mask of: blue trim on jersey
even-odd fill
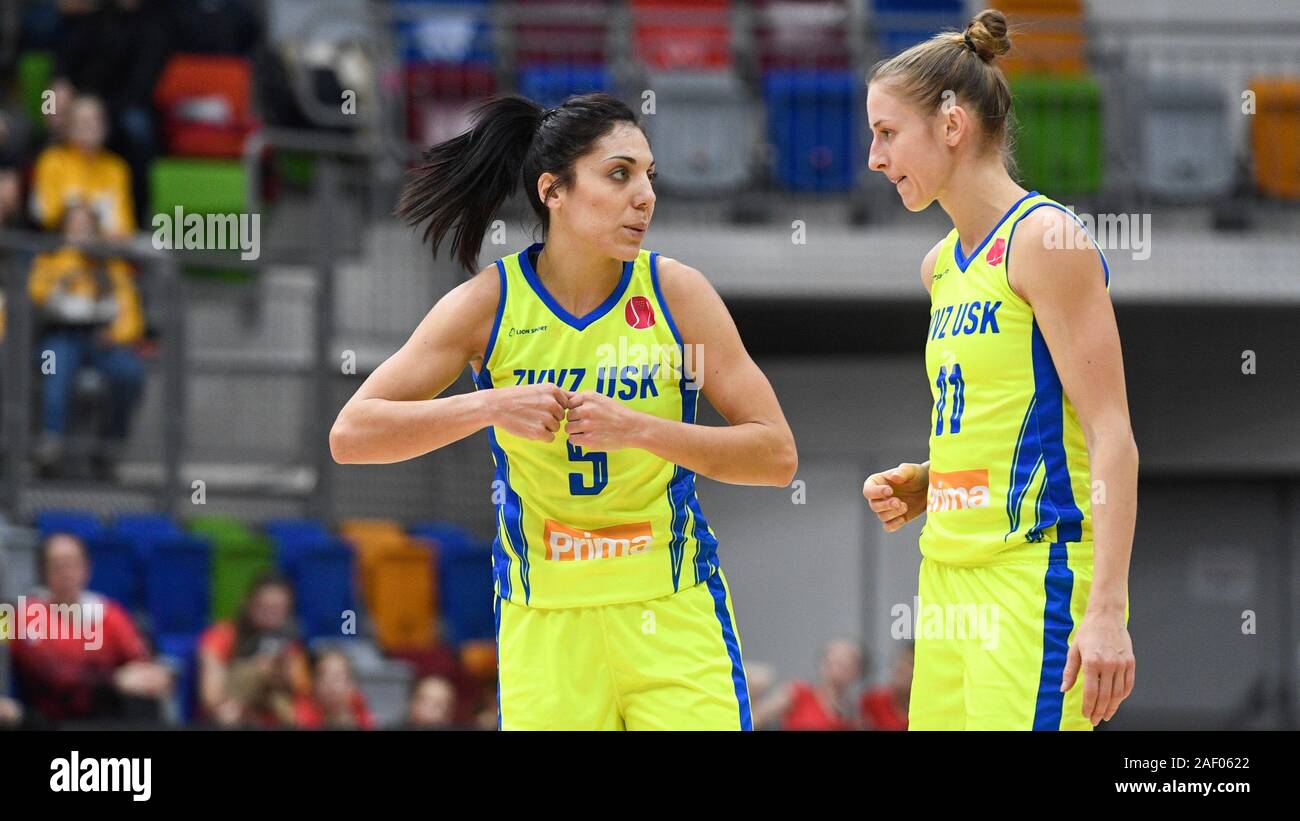
[[[1047,486],[1046,475],[1044,475],[1044,481],[1040,484],[1035,503],[1036,522],[1025,534],[1026,541],[1035,543],[1043,540],[1046,529],[1052,525],[1058,517],[1054,507],[1049,503],[1044,505],[1045,493]],[[1040,458],[1038,465],[1042,465],[1044,461]]]
[[[679,590],[681,565],[684,557],[686,514],[686,506],[687,482],[690,472],[680,466],[674,466],[674,471],[666,490],[670,511],[670,567],[674,592]]]
[[[961,237],[957,237],[954,243],[954,259],[962,273],[966,271],[971,261],[977,257],[989,241],[997,232],[1003,224],[1020,205],[1028,199],[1039,194],[1035,191],[1031,191],[1009,208],[990,232],[971,253],[968,257],[963,254],[961,247]],[[1011,241],[1008,238],[1008,249]]]
[[[1046,470],[1047,500],[1055,509],[1056,542],[1076,542],[1081,541],[1083,514],[1074,499],[1067,455],[1064,446],[1063,392],[1061,382],[1045,340],[1035,318],[1032,328],[1032,350],[1036,404],[1035,417]]]
[[[1010,287],[1009,278],[1009,261],[1011,250],[1011,241],[1014,236],[1014,232],[1020,221],[1037,209],[1044,206],[1048,206],[1057,208],[1073,218],[1084,230],[1098,252],[1103,264],[1105,284],[1108,288],[1110,279],[1110,271],[1108,262],[1098,243],[1087,230],[1086,226],[1078,216],[1056,202],[1044,202],[1036,204],[1027,210],[1019,217],[1009,233],[1004,262],[1004,274],[1007,278],[1008,287]]]
[[[582,317],[575,317],[559,304],[548,291],[533,268],[529,255],[535,249],[540,251],[544,243],[534,243],[517,255],[521,269],[526,279],[536,294],[555,316],[578,331],[582,331],[609,312],[621,299],[631,281],[635,260],[625,262],[621,278],[612,293],[597,307]]]
[[[493,324],[482,362],[484,372],[486,372],[496,343],[506,304],[507,292],[507,274],[503,260],[499,259],[496,262],[500,280],[500,292],[498,305],[496,310]],[[471,364],[473,380],[476,387],[480,387],[480,373],[475,373]],[[491,387],[489,378],[489,387]]]
[[[649,265],[652,287],[664,317],[678,345],[683,347],[683,359],[685,354],[683,341],[661,289],[658,272],[658,260],[660,256],[658,252],[650,252]]]
[[[530,564],[528,556],[528,543],[522,527],[523,509],[522,501],[517,492],[510,486],[508,458],[497,440],[494,425],[487,428],[490,447],[496,467],[495,480],[502,482],[506,496],[498,508],[498,517],[508,539],[520,561],[520,572],[525,604],[529,603],[531,590],[530,579]],[[499,588],[503,597],[513,601],[509,571],[510,558],[502,539],[501,527],[494,541],[494,552],[500,549],[500,555],[504,558],[502,575],[498,576]],[[490,370],[485,367],[481,373],[484,378],[485,387],[490,389],[493,385]]]
[[[498,670],[497,679],[498,730],[502,729],[501,679],[500,666],[500,628],[501,606],[501,598],[498,594],[494,599],[494,632],[496,643],[496,657]]]
[[[753,725],[746,676],[741,656],[739,643],[726,604],[726,591],[720,574],[710,575],[707,583],[714,600],[716,614],[721,626],[722,635],[732,666],[732,675],[735,694],[738,702],[740,726],[742,730],[753,730]]]
[[[1039,687],[1032,730],[1060,730],[1065,692],[1060,691],[1069,648],[1069,637],[1074,625],[1071,609],[1074,575],[1069,566],[1067,544],[1055,541],[1050,548],[1048,567],[1044,579],[1045,598],[1043,637],[1043,652]]]
[[[716,540],[710,532],[696,493],[696,474],[678,465],[669,484],[668,495],[671,509],[673,538],[670,543],[674,589],[679,590],[680,572],[684,556],[685,541],[688,535],[685,531],[687,507],[694,516],[694,527],[691,534],[696,542],[693,562],[696,583],[713,574],[717,567],[716,554]],[[661,288],[658,269],[659,252],[650,252],[649,266],[652,288],[661,309],[661,313],[681,351],[682,372],[678,387],[682,398],[682,422],[693,424],[696,418],[699,390],[688,387],[685,344]]]
[[[1025,494],[1028,490],[1038,465],[1042,458],[1037,429],[1033,421],[1036,402],[1036,397],[1031,396],[1014,449],[1008,486],[1007,509],[1009,528],[1003,542],[1020,529],[1020,508]]]

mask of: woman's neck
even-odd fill
[[[999,161],[996,165],[983,165],[968,173],[953,176],[961,180],[960,190],[940,197],[940,205],[950,218],[958,232],[962,255],[973,253],[978,245],[994,229],[1010,207],[1026,195],[1027,191],[1011,179]]]
[[[590,249],[572,240],[549,236],[538,258],[536,272],[550,294],[575,316],[582,316],[602,303],[614,289],[621,276],[624,263],[619,260],[592,253]]]

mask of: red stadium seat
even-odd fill
[[[245,138],[257,126],[251,103],[251,69],[247,59],[231,56],[177,54],[170,59],[155,88],[153,100],[161,113],[164,138],[169,153],[186,156],[219,157],[238,157],[242,155]]]

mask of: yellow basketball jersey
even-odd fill
[[[496,471],[493,492],[499,525],[492,556],[496,591],[503,599],[530,607],[561,608],[652,600],[709,579],[717,570],[716,539],[696,499],[694,473],[639,448],[592,452],[570,444],[563,425],[551,443],[525,439],[493,427],[488,430]],[[646,250],[625,264],[619,284],[604,302],[582,318],[573,316],[552,298],[534,269],[542,243],[495,261],[501,283],[501,296],[482,370],[474,376],[478,389],[550,382],[570,391],[597,391],[643,413],[694,423],[699,392],[688,374],[686,351],[658,286],[657,254]]]
[[[1042,207],[1069,209],[1032,191],[1014,205],[969,257],[963,253],[955,227],[944,240],[934,266],[931,291],[932,312],[926,347],[926,365],[933,401],[929,437],[930,465],[927,516],[920,539],[922,554],[939,562],[962,565],[988,564],[1041,548],[1036,543],[1092,542],[1091,485],[1088,451],[1076,412],[1065,393],[1031,306],[1008,286],[1007,267],[1012,236],[1018,223],[1031,212]],[[1106,284],[1109,290],[1109,267],[1102,255]]]

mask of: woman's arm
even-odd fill
[[[426,316],[404,346],[373,371],[340,412],[330,432],[330,450],[337,463],[391,463],[414,458],[464,438],[488,426],[498,425],[516,435],[544,441],[552,440],[564,416],[564,390],[547,384],[485,390],[437,399],[471,361],[480,370],[501,290],[495,266],[490,266],[443,297]]]
[[[1030,303],[1066,393],[1077,412],[1087,441],[1093,482],[1101,489],[1093,504],[1094,574],[1085,617],[1071,649],[1063,689],[1071,687],[1081,661],[1087,676],[1084,711],[1094,722],[1110,718],[1132,689],[1134,673],[1132,648],[1126,627],[1128,576],[1137,505],[1138,452],[1131,429],[1119,335],[1099,253],[1090,242],[1082,239],[1065,247],[1049,247],[1046,237],[1080,230],[1072,218],[1057,208],[1041,208],[1018,226],[1008,258],[1008,283]]]
[[[637,412],[596,392],[582,392],[572,396],[566,429],[572,444],[599,450],[638,447],[709,478],[733,484],[785,486],[792,481],[798,465],[794,439],[771,385],[747,353],[732,318],[718,294],[700,272],[674,260],[660,257],[657,263],[661,289],[683,340],[697,355],[684,358],[696,364],[695,379],[707,399],[729,424],[720,427],[691,424]]]

